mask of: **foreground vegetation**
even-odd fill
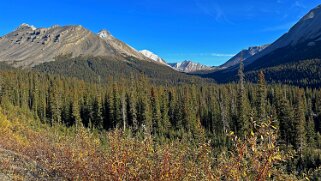
[[[259,127],[257,132],[244,141],[237,138],[234,134],[230,133],[232,149],[218,154],[218,158],[213,156],[218,153],[214,153],[209,143],[191,144],[190,140],[175,140],[160,144],[156,143],[150,135],[140,138],[135,138],[129,133],[125,133],[120,130],[99,133],[82,127],[77,128],[73,127],[69,128],[58,124],[51,126],[39,122],[33,119],[31,115],[15,107],[11,107],[0,111],[0,147],[25,155],[38,162],[41,166],[49,171],[47,175],[41,175],[46,179],[55,178],[77,180],[217,180],[221,179],[232,180],[248,179],[255,180],[264,180],[268,178],[289,179],[295,179],[295,177],[287,174],[279,166],[286,158],[276,145],[276,137],[275,130],[268,120]],[[1,160],[0,171],[11,175],[18,180],[24,180],[25,175],[10,169],[10,160]],[[13,110],[18,110],[15,114]]]
[[[303,89],[295,87],[279,85],[266,85],[263,72],[258,73],[258,84],[246,84],[241,63],[238,84],[217,85],[206,83],[175,85],[152,85],[146,77],[133,75],[126,79],[106,78],[107,82],[102,84],[87,82],[73,78],[13,70],[1,72],[0,104],[2,108],[0,116],[0,146],[27,156],[35,160],[48,170],[52,176],[75,180],[218,180],[283,180],[308,179],[315,180],[320,177],[321,153],[321,91],[316,89]],[[3,167],[4,172],[10,172],[7,167]]]

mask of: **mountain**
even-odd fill
[[[201,63],[197,63],[190,61],[182,61],[184,62],[174,63],[169,63],[170,66],[174,69],[178,71],[187,73],[191,73],[195,72],[200,71],[212,70],[214,68],[205,65],[199,64]]]
[[[141,50],[140,53],[144,55],[146,57],[155,61],[156,62],[166,65],[167,65],[166,61],[157,55],[152,52],[148,50]]]
[[[295,24],[289,31],[263,50],[246,59],[244,62],[245,68],[245,74],[248,80],[256,82],[257,73],[260,71],[264,72],[268,82],[279,83],[286,83],[298,85],[317,87],[321,86],[321,75],[317,72],[321,71],[321,48],[321,5],[320,5],[310,11]],[[224,83],[237,80],[238,65],[235,65],[224,69],[201,76],[214,78],[218,82]]]
[[[245,62],[247,59],[260,52],[267,48],[270,45],[264,45],[262,46],[258,46],[250,47],[247,49],[243,50],[237,54],[225,63],[219,67],[222,68],[224,68],[223,69],[231,67],[240,63],[240,61],[241,61]]]
[[[320,5],[309,12],[285,34],[268,47],[259,53],[248,59],[247,63],[248,69],[254,70],[256,69],[275,66],[286,63],[295,62],[310,59],[321,58],[321,50],[320,52],[321,44],[321,5]]]
[[[8,63],[16,67],[32,67],[47,62],[55,61],[57,57],[62,56],[78,57],[79,56],[101,56],[116,60],[123,60],[127,57],[134,57],[138,59],[150,61],[148,59],[134,49],[114,37],[105,30],[98,33],[98,35],[88,30],[81,26],[54,26],[47,28],[36,28],[27,24],[23,24],[14,31],[0,38],[0,61]]]

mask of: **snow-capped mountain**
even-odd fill
[[[104,30],[96,34],[81,26],[54,26],[47,28],[38,28],[24,23],[21,25],[14,31],[0,38],[0,61],[6,62],[16,67],[33,67],[39,64],[56,60],[56,57],[67,55],[72,57],[85,56],[108,57],[113,60],[125,60],[131,57],[141,60],[151,61],[133,48],[112,36],[110,33]]]
[[[141,53],[148,58],[149,58],[155,61],[156,62],[166,65],[167,65],[166,61],[157,55],[152,52],[148,50],[141,50],[140,53]]]
[[[227,62],[220,66],[220,68],[224,68],[223,69],[231,67],[240,63],[240,61],[246,62],[247,59],[262,51],[268,47],[270,45],[265,45],[261,46],[258,46],[250,47],[247,49],[245,49],[240,52],[230,59]]]
[[[170,66],[174,69],[178,71],[183,72],[190,73],[200,71],[211,70],[214,68],[204,65],[203,65],[199,63],[195,63],[191,61],[182,61],[184,62],[174,63],[169,63]]]

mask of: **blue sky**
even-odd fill
[[[26,23],[40,27],[48,27],[57,24],[61,25],[80,24],[96,33],[102,29],[107,29],[116,37],[139,50],[147,49],[159,55],[169,62],[191,60],[208,65],[219,65],[241,50],[250,46],[271,43],[284,33],[307,12],[318,5],[321,1],[311,0],[131,0],[57,0],[53,1],[35,0],[25,1],[9,0],[0,4],[1,11],[0,18],[0,36],[13,30],[22,23]]]

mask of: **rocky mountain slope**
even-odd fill
[[[114,37],[106,31],[101,31],[98,35],[88,30],[81,26],[54,26],[47,28],[36,28],[27,24],[23,24],[14,31],[0,38],[0,61],[8,63],[16,67],[33,67],[42,63],[54,61],[59,56],[77,57],[80,56],[101,56],[116,60],[122,60],[127,58],[125,57],[134,57],[138,59],[150,61],[147,58],[137,51]]]
[[[250,47],[247,49],[243,50],[227,61],[227,62],[220,66],[220,68],[228,68],[235,65],[239,64],[240,61],[242,61],[244,62],[249,58],[262,51],[268,47],[270,45],[264,45],[262,46],[258,46]]]

